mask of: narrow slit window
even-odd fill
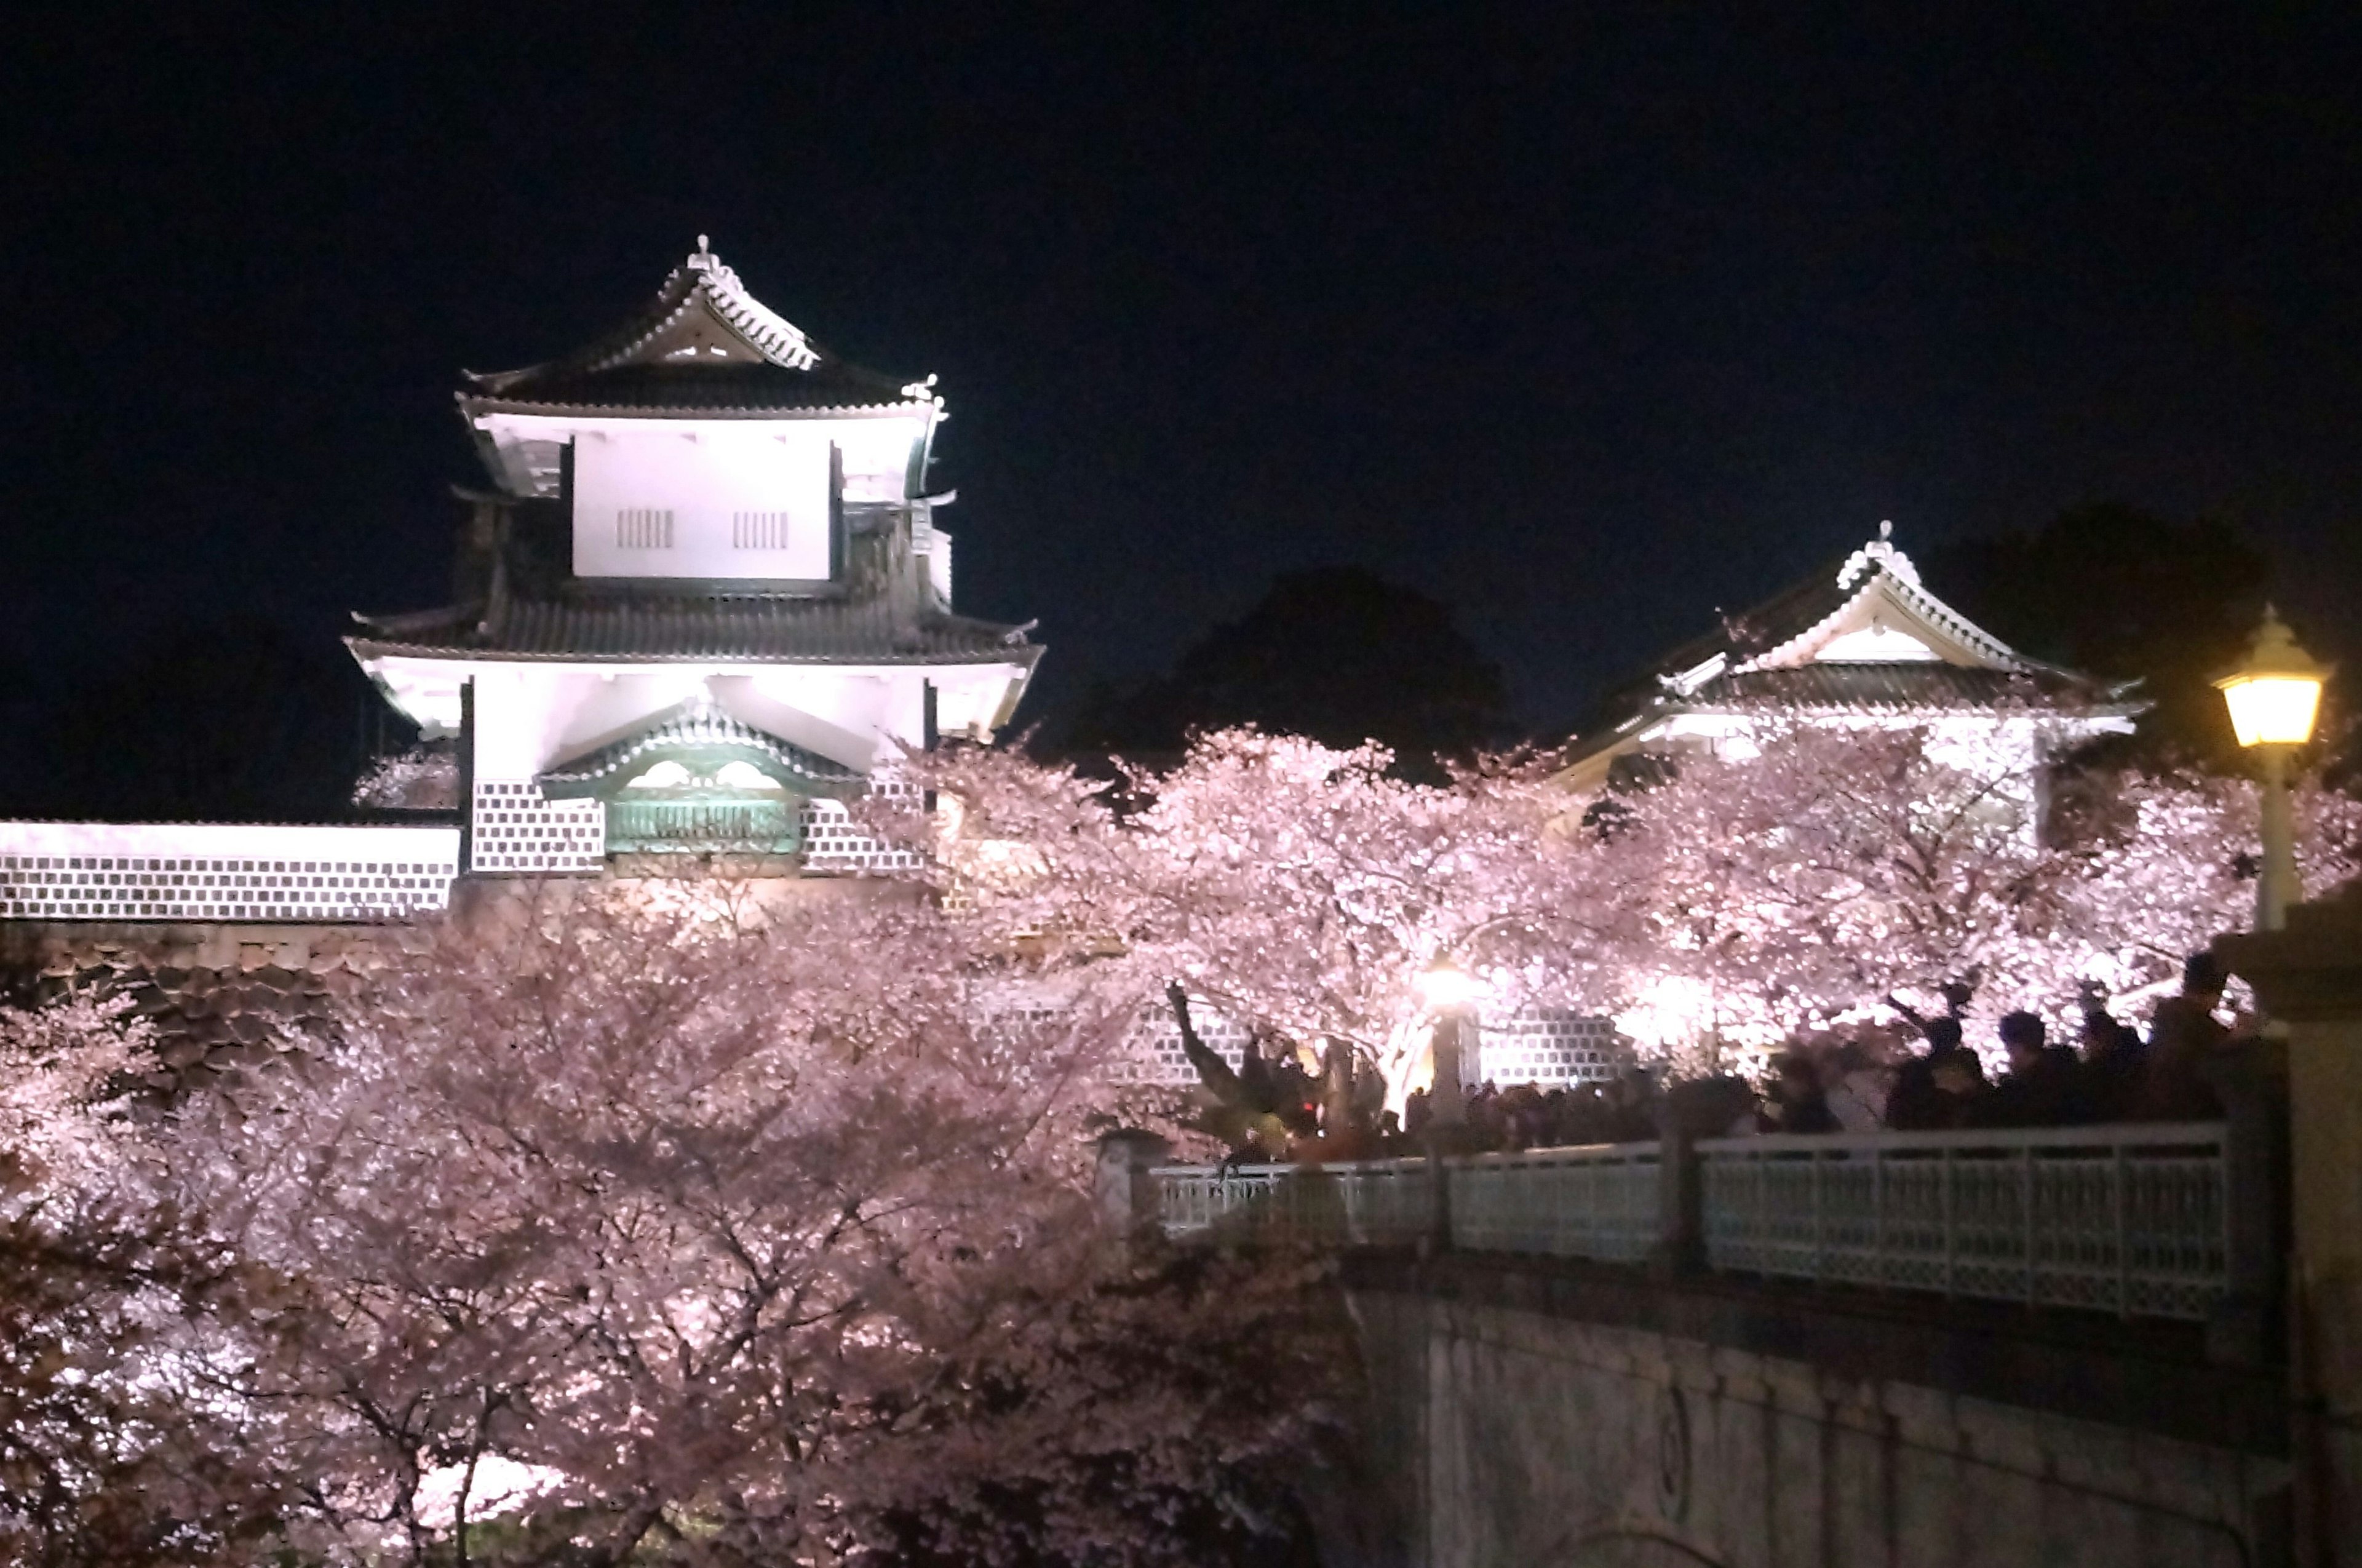
[[[789,513],[783,511],[734,512],[733,518],[733,548],[743,550],[782,550],[789,547]]]
[[[668,550],[673,547],[674,513],[670,509],[620,509],[617,514],[616,544],[618,548],[631,550]]]

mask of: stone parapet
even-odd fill
[[[2298,1484],[2295,1561],[2308,1568],[2362,1563],[2362,889],[2350,885],[2335,898],[2290,908],[2285,930],[2224,936],[2213,948],[2227,967],[2249,982],[2278,1028],[2285,1032],[2289,1115],[2288,1152],[2293,1239],[2289,1282],[2289,1331]]]
[[[2023,1313],[1933,1315],[1865,1293],[1654,1282],[1632,1271],[1541,1259],[1349,1257],[1343,1276],[1368,1375],[1354,1494],[1318,1505],[1326,1561],[1358,1568],[1482,1568],[1524,1562],[1596,1568],[1747,1563],[1767,1568],[1978,1568],[2238,1565],[2286,1561],[2290,1472],[2283,1394],[2272,1375],[2206,1364],[2196,1327],[2031,1320]],[[1389,1540],[1338,1525],[1383,1518]]]

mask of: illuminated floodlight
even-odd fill
[[[1476,978],[1446,956],[1439,958],[1419,975],[1418,982],[1422,999],[1430,1010],[1439,1013],[1452,1012],[1467,1007],[1476,999],[1482,987]]]

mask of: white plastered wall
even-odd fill
[[[730,419],[635,418],[498,413],[478,415],[474,424],[493,447],[495,467],[505,488],[514,494],[553,497],[559,493],[557,453],[569,442],[657,436],[687,443],[713,436],[735,439],[781,439],[822,450],[833,444],[842,455],[845,499],[854,502],[906,500],[914,455],[923,450],[932,426],[943,415],[933,405],[911,405],[906,411],[861,415],[814,415],[778,419]]]
[[[585,432],[574,444],[572,569],[579,577],[735,579],[822,580],[831,577],[832,452],[825,425],[668,427],[652,421],[640,430]]]

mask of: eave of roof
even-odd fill
[[[1718,675],[1668,708],[1675,712],[1781,711],[1945,713],[1990,712],[2014,704],[2025,710],[2117,716],[2137,711],[2138,705],[2114,701],[2105,690],[2083,679],[2047,671],[1968,668],[1943,663],[1860,663],[1820,662],[1785,668],[1733,671]]]
[[[628,418],[794,419],[863,417],[922,414],[930,412],[931,404],[911,401],[878,403],[833,403],[743,402],[725,404],[689,401],[663,403],[618,399],[609,402],[589,398],[570,402],[477,397],[463,393],[457,400],[467,416],[499,414],[563,417],[568,415]]]
[[[366,630],[345,639],[359,657],[399,656],[471,660],[606,663],[747,661],[814,665],[897,665],[1015,664],[1030,669],[1044,650],[1026,638],[1026,629],[939,612],[898,615],[884,602],[859,604],[785,595],[686,594],[554,602],[511,599],[498,603],[392,616],[356,616]]]

